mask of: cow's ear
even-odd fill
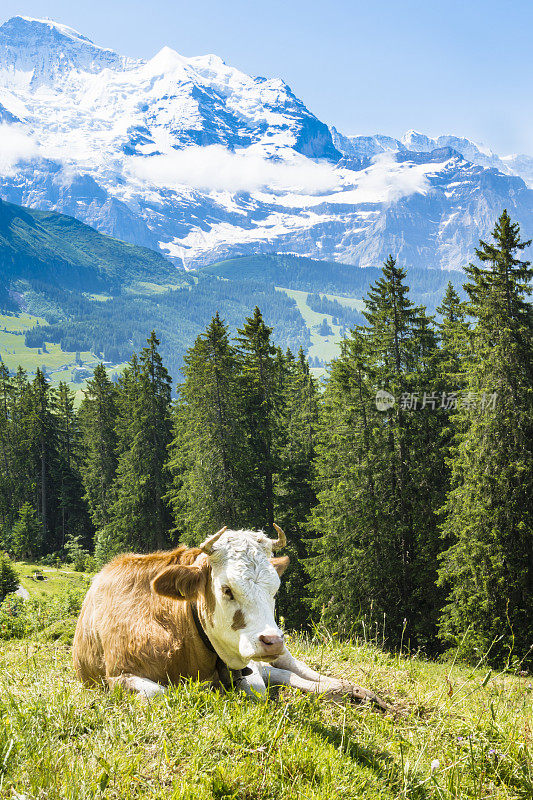
[[[280,577],[281,577],[289,565],[290,561],[289,556],[285,555],[286,556],[275,557],[270,559],[271,564],[272,564]]]
[[[203,566],[199,567],[195,565],[175,565],[168,567],[158,574],[151,584],[152,590],[156,593],[167,597],[190,600],[196,598],[201,591],[205,590],[207,571]]]

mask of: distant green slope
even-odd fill
[[[321,261],[306,257],[289,254],[265,254],[239,257],[218,262],[201,269],[201,274],[208,274],[234,281],[239,280],[259,280],[294,290],[327,293],[361,298],[367,293],[369,286],[382,276],[381,266],[362,268],[337,262]],[[415,303],[424,304],[431,312],[439,303],[446,285],[450,280],[460,292],[464,276],[462,272],[455,270],[450,271],[418,268],[407,268],[407,278],[411,298]]]
[[[158,253],[142,247],[135,246],[101,234],[94,229],[66,215],[20,207],[0,200],[0,301],[6,302],[6,294],[10,284],[17,280],[38,281],[63,288],[90,291],[105,289],[112,291],[136,281],[145,281],[155,283],[177,283],[178,274],[176,268]]]

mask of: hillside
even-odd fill
[[[87,248],[80,270],[73,262],[60,262],[45,254],[32,260],[30,247],[11,236],[12,248],[18,247],[20,268],[6,281],[13,294],[3,304],[14,314],[25,308],[24,324],[14,316],[0,317],[0,356],[12,371],[20,364],[31,371],[44,366],[54,382],[82,380],[75,388],[85,384],[78,366],[91,371],[101,357],[115,367],[130,359],[133,349],[141,347],[153,328],[162,337],[162,350],[172,375],[177,378],[185,351],[218,311],[234,333],[256,305],[260,305],[268,324],[275,327],[278,345],[296,352],[301,348],[311,357],[313,366],[319,368],[336,355],[341,337],[356,324],[362,323],[361,301],[380,274],[380,269],[361,269],[348,265],[283,254],[258,255],[218,262],[196,272],[182,273],[157,254],[104,237],[71,218],[62,217],[52,241],[57,253],[71,253],[69,232],[81,229],[90,242],[94,239],[102,252],[109,243],[111,256],[124,254],[124,261],[103,262],[102,269],[87,265],[94,251]],[[460,288],[461,272],[414,269],[408,271],[412,301],[426,305],[432,314],[441,299],[449,279]],[[312,309],[308,304],[307,294],[329,295],[330,304],[315,300]],[[130,251],[146,254],[146,261],[127,260]],[[29,218],[54,215],[20,209]],[[85,247],[83,239],[72,246]],[[319,328],[325,320],[328,329]],[[50,234],[47,226],[42,236]],[[30,227],[28,237],[36,232]]]
[[[81,291],[120,291],[121,287],[137,281],[148,281],[158,283],[178,283],[176,269],[158,253],[145,248],[129,244],[99,233],[93,228],[71,217],[47,211],[25,208],[0,200],[0,274],[4,292],[18,281],[39,282],[53,286]]]
[[[381,266],[363,268],[355,268],[351,265],[335,261],[322,261],[292,254],[272,253],[243,256],[216,262],[200,269],[200,275],[212,275],[232,281],[256,280],[302,291],[329,293],[355,298],[361,298],[368,292],[369,286],[382,276]],[[463,280],[463,273],[456,270],[443,270],[419,268],[410,265],[407,269],[411,300],[424,305],[433,312],[439,303],[449,280],[459,291]]]
[[[367,685],[395,703],[400,714],[385,716],[366,707],[328,702],[285,689],[279,698],[255,703],[233,693],[221,694],[195,681],[175,688],[164,698],[145,704],[138,697],[96,689],[84,689],[74,678],[68,641],[51,641],[53,633],[3,642],[0,654],[2,693],[0,725],[0,797],[88,798],[202,800],[225,798],[236,800],[393,800],[401,797],[413,800],[526,799],[533,790],[530,719],[532,704],[531,679],[450,664],[431,663],[407,654],[401,657],[386,654],[374,643],[341,643],[318,631],[311,640],[291,638],[291,650],[327,673],[340,674]]]

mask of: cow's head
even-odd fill
[[[274,619],[275,596],[280,584],[280,577],[289,564],[288,556],[272,558],[273,550],[279,549],[286,544],[284,532],[276,526],[278,540],[272,540],[261,532],[223,529],[200,545],[201,551],[192,564],[181,564],[168,567],[152,582],[153,590],[166,596],[196,601],[201,620],[207,634],[218,654],[229,667],[235,669],[242,668],[251,660],[274,661],[284,649],[283,634]]]

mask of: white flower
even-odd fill
[[[440,767],[440,763],[438,759],[434,759],[431,763],[431,773],[435,773]]]

